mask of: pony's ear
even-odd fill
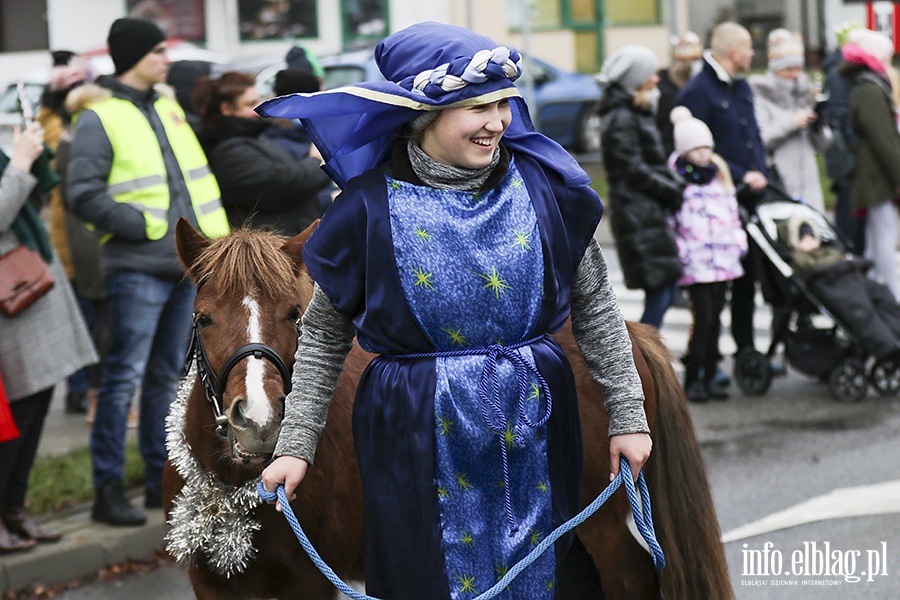
[[[286,253],[298,269],[302,264],[302,249],[308,239],[317,227],[320,219],[316,219],[307,229],[285,242],[281,248],[282,252]]]
[[[194,229],[186,218],[180,217],[176,226],[176,242],[177,250],[183,264],[188,272],[193,276],[191,269],[202,251],[210,244],[210,240],[205,237]]]

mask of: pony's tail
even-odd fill
[[[682,387],[672,366],[672,357],[654,328],[629,322],[628,327],[649,367],[656,385],[658,411],[652,433],[653,451],[645,469],[652,501],[653,517],[658,540],[665,553],[667,566],[660,572],[661,597],[668,599],[730,600],[734,598],[718,522],[703,461]]]

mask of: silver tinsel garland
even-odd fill
[[[194,363],[189,374],[180,382],[177,396],[171,407],[166,423],[169,458],[186,484],[174,500],[174,507],[169,516],[168,524],[170,528],[166,538],[168,552],[178,563],[189,565],[198,564],[198,558],[202,558],[202,564],[227,578],[244,571],[257,552],[253,544],[253,533],[261,528],[259,522],[250,517],[250,512],[262,503],[256,491],[259,477],[239,487],[227,486],[213,474],[203,469],[193,456],[184,432],[186,407],[194,385],[196,368]]]

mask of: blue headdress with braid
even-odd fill
[[[496,44],[489,38],[460,27],[432,22],[423,22],[394,33],[380,42],[375,51],[375,60],[386,81],[360,83],[311,94],[294,94],[271,99],[257,107],[256,111],[263,116],[300,119],[325,159],[325,170],[342,189],[350,179],[379,165],[387,159],[393,142],[404,125],[423,112],[451,107],[479,105],[509,98],[513,112],[513,119],[502,140],[511,150],[528,154],[551,170],[557,172],[568,185],[575,187],[589,183],[588,176],[567,151],[554,141],[535,131],[526,106],[513,82],[521,75],[521,58],[516,51]]]

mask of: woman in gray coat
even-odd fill
[[[12,158],[0,155],[0,257],[23,243],[39,252],[48,264],[56,283],[51,290],[19,314],[10,318],[0,313],[0,371],[20,437],[0,444],[0,554],[28,550],[40,543],[59,540],[60,534],[44,530],[26,513],[24,504],[29,472],[33,464],[54,385],[82,367],[97,361],[97,356],[74,299],[73,293],[34,206],[29,200],[40,182],[31,172],[33,163],[43,150],[42,133],[39,125],[34,124],[15,136]]]
[[[824,198],[820,180],[816,154],[827,149],[833,137],[829,127],[819,122],[815,107],[815,88],[803,69],[805,51],[800,37],[783,29],[776,29],[768,37],[768,69],[765,74],[753,75],[748,79],[755,96],[755,115],[772,169],[777,173],[786,192],[792,196],[800,198],[821,212],[824,211]]]

